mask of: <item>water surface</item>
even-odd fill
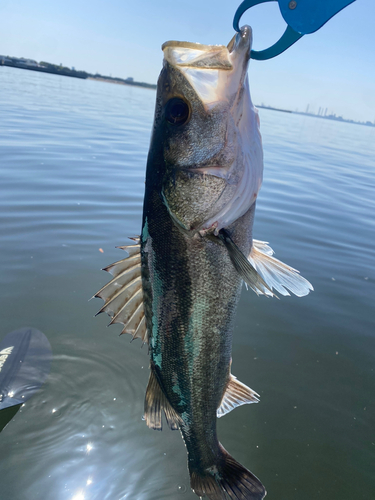
[[[50,377],[41,390],[27,402],[0,435],[1,500],[45,499],[50,500],[193,500],[186,465],[186,450],[178,432],[149,430],[141,419],[148,372],[147,348],[140,349],[139,340],[129,345],[129,335],[119,337],[120,325],[106,329],[106,316],[93,317],[103,302],[89,299],[110,277],[99,269],[125,255],[114,246],[128,243],[126,238],[140,233],[146,159],[154,110],[155,92],[151,90],[26,71],[4,67],[0,69],[0,284],[2,289],[0,339],[10,331],[30,325],[43,331],[51,343],[54,355]],[[219,421],[219,438],[227,450],[261,479],[268,491],[268,498],[278,500],[346,500],[375,498],[375,327],[374,314],[375,282],[375,128],[261,109],[260,113],[265,154],[264,182],[258,202],[254,232],[257,239],[269,241],[277,257],[296,268],[314,285],[315,291],[305,298],[285,297],[274,301],[243,290],[236,321],[233,350],[233,374],[261,395],[261,403],[238,408]]]

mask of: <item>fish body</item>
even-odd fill
[[[227,209],[244,181],[243,151],[239,126],[244,108],[246,71],[250,49],[251,30],[246,27],[238,37],[233,50],[238,69],[233,70],[228,49],[199,50],[199,45],[183,47],[173,42],[165,44],[164,68],[159,78],[154,127],[147,167],[141,248],[145,314],[150,346],[151,376],[148,392],[154,392],[157,384],[171,407],[170,427],[180,427],[188,452],[188,464],[193,490],[200,496],[208,495],[212,499],[225,498],[225,491],[233,498],[263,498],[265,491],[259,480],[231,458],[218,441],[216,428],[217,412],[230,381],[232,335],[236,308],[243,280],[233,265],[226,247],[211,234],[225,226],[238,248],[247,255],[251,250],[254,201],[261,182],[262,164],[258,168],[258,178],[251,184],[250,207],[243,203],[242,213],[233,217]],[[196,52],[203,67],[181,66],[192,70],[196,78],[207,72],[218,79],[221,71],[226,81],[210,103],[194,87],[194,81],[179,68],[180,54],[188,59],[191,52]],[[145,418],[150,427],[161,428],[161,415],[155,416],[153,395],[149,394],[151,405],[146,394]],[[188,106],[186,122],[175,124],[168,108],[174,100],[182,107],[180,117],[184,114],[184,103]],[[203,61],[211,56],[222,59],[213,62],[219,68],[212,68],[212,61]],[[261,144],[258,140],[258,156],[262,159]],[[223,60],[232,68],[221,67]],[[232,467],[238,472],[234,477]]]
[[[129,257],[106,268],[115,277],[95,295],[106,301],[101,310],[110,313],[113,322],[124,323],[124,331],[149,343],[150,379],[146,390],[144,419],[150,428],[162,430],[162,411],[171,429],[180,429],[188,451],[188,465],[192,488],[198,496],[216,500],[260,500],[267,494],[262,483],[226,451],[217,438],[216,420],[241,404],[258,402],[258,395],[231,375],[231,355],[234,320],[243,280],[258,294],[273,295],[273,289],[288,296],[288,289],[300,296],[308,293],[312,286],[293,269],[272,257],[272,250],[264,243],[253,240],[252,232],[256,200],[263,176],[263,157],[258,115],[250,99],[247,73],[252,37],[251,29],[245,25],[227,46],[207,46],[182,42],[168,42],[163,45],[164,63],[158,82],[154,123],[147,165],[142,231],[135,245],[121,247],[129,253]]]

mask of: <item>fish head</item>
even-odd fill
[[[251,27],[245,26],[226,46],[170,41],[162,46],[164,54],[163,68],[159,78],[154,128],[154,138],[158,143],[163,160],[163,170],[160,182],[160,193],[167,208],[175,223],[188,232],[205,234],[228,226],[244,214],[254,203],[262,181],[263,157],[258,115],[251,102],[247,75],[252,39]]]

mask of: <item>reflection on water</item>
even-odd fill
[[[190,491],[185,448],[178,432],[153,432],[142,422],[143,400],[148,377],[148,352],[128,336],[117,337],[121,327],[106,328],[107,317],[93,318],[101,303],[87,300],[108,280],[101,268],[123,257],[114,246],[126,244],[126,237],[139,234],[146,160],[156,93],[148,90],[41,74],[0,67],[0,149],[1,159],[0,180],[1,316],[0,341],[7,332],[29,324],[46,333],[54,354],[50,376],[41,390],[30,399],[0,435],[1,499],[43,498],[57,500],[169,500],[198,498]],[[243,291],[236,323],[233,352],[233,371],[238,378],[262,395],[260,404],[238,408],[218,421],[220,441],[234,457],[254,472],[267,487],[269,499],[367,499],[375,489],[373,466],[375,459],[374,425],[375,353],[373,302],[374,293],[375,131],[371,128],[261,110],[266,167],[256,215],[255,238],[269,241],[279,259],[297,268],[314,286],[315,292],[304,298],[288,297],[274,302]]]

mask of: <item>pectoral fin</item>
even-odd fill
[[[300,275],[299,271],[273,257],[273,250],[267,243],[257,240],[253,240],[251,252],[247,260],[245,256],[233,241],[226,230],[221,229],[218,236],[227,249],[232,262],[236,269],[248,286],[258,294],[277,297],[273,292],[274,290],[285,296],[292,293],[299,297],[306,295],[314,289],[311,283]]]
[[[172,430],[178,430],[179,417],[170,404],[163,392],[152,368],[151,367],[150,377],[146,391],[144,407],[144,419],[149,428],[162,431],[162,411],[163,409],[169,428]]]
[[[257,295],[262,294],[269,296],[274,296],[272,290],[263,279],[257,271],[233,241],[225,229],[219,231],[218,237],[223,243],[227,249],[231,260],[235,268],[245,282]]]
[[[231,411],[235,408],[241,405],[255,403],[259,402],[259,395],[254,391],[239,381],[236,377],[231,374],[230,379],[225,392],[220,406],[217,411],[217,417],[219,418],[223,416]]]
[[[253,244],[249,258],[251,264],[270,288],[275,290],[285,296],[290,295],[288,290],[299,297],[307,295],[311,291],[313,291],[313,287],[310,282],[301,276],[297,270],[273,257],[274,252],[270,246],[265,242],[257,240],[253,240]]]
[[[141,261],[139,239],[135,238],[136,244],[119,247],[129,253],[128,257],[106,267],[104,270],[112,274],[114,278],[97,292],[95,296],[104,300],[104,304],[97,314],[105,312],[112,318],[110,324],[117,323],[121,323],[125,325],[121,333],[128,333],[132,335],[133,339],[140,338],[144,344],[148,342],[148,336],[145,322],[143,304],[143,297],[141,277]]]

